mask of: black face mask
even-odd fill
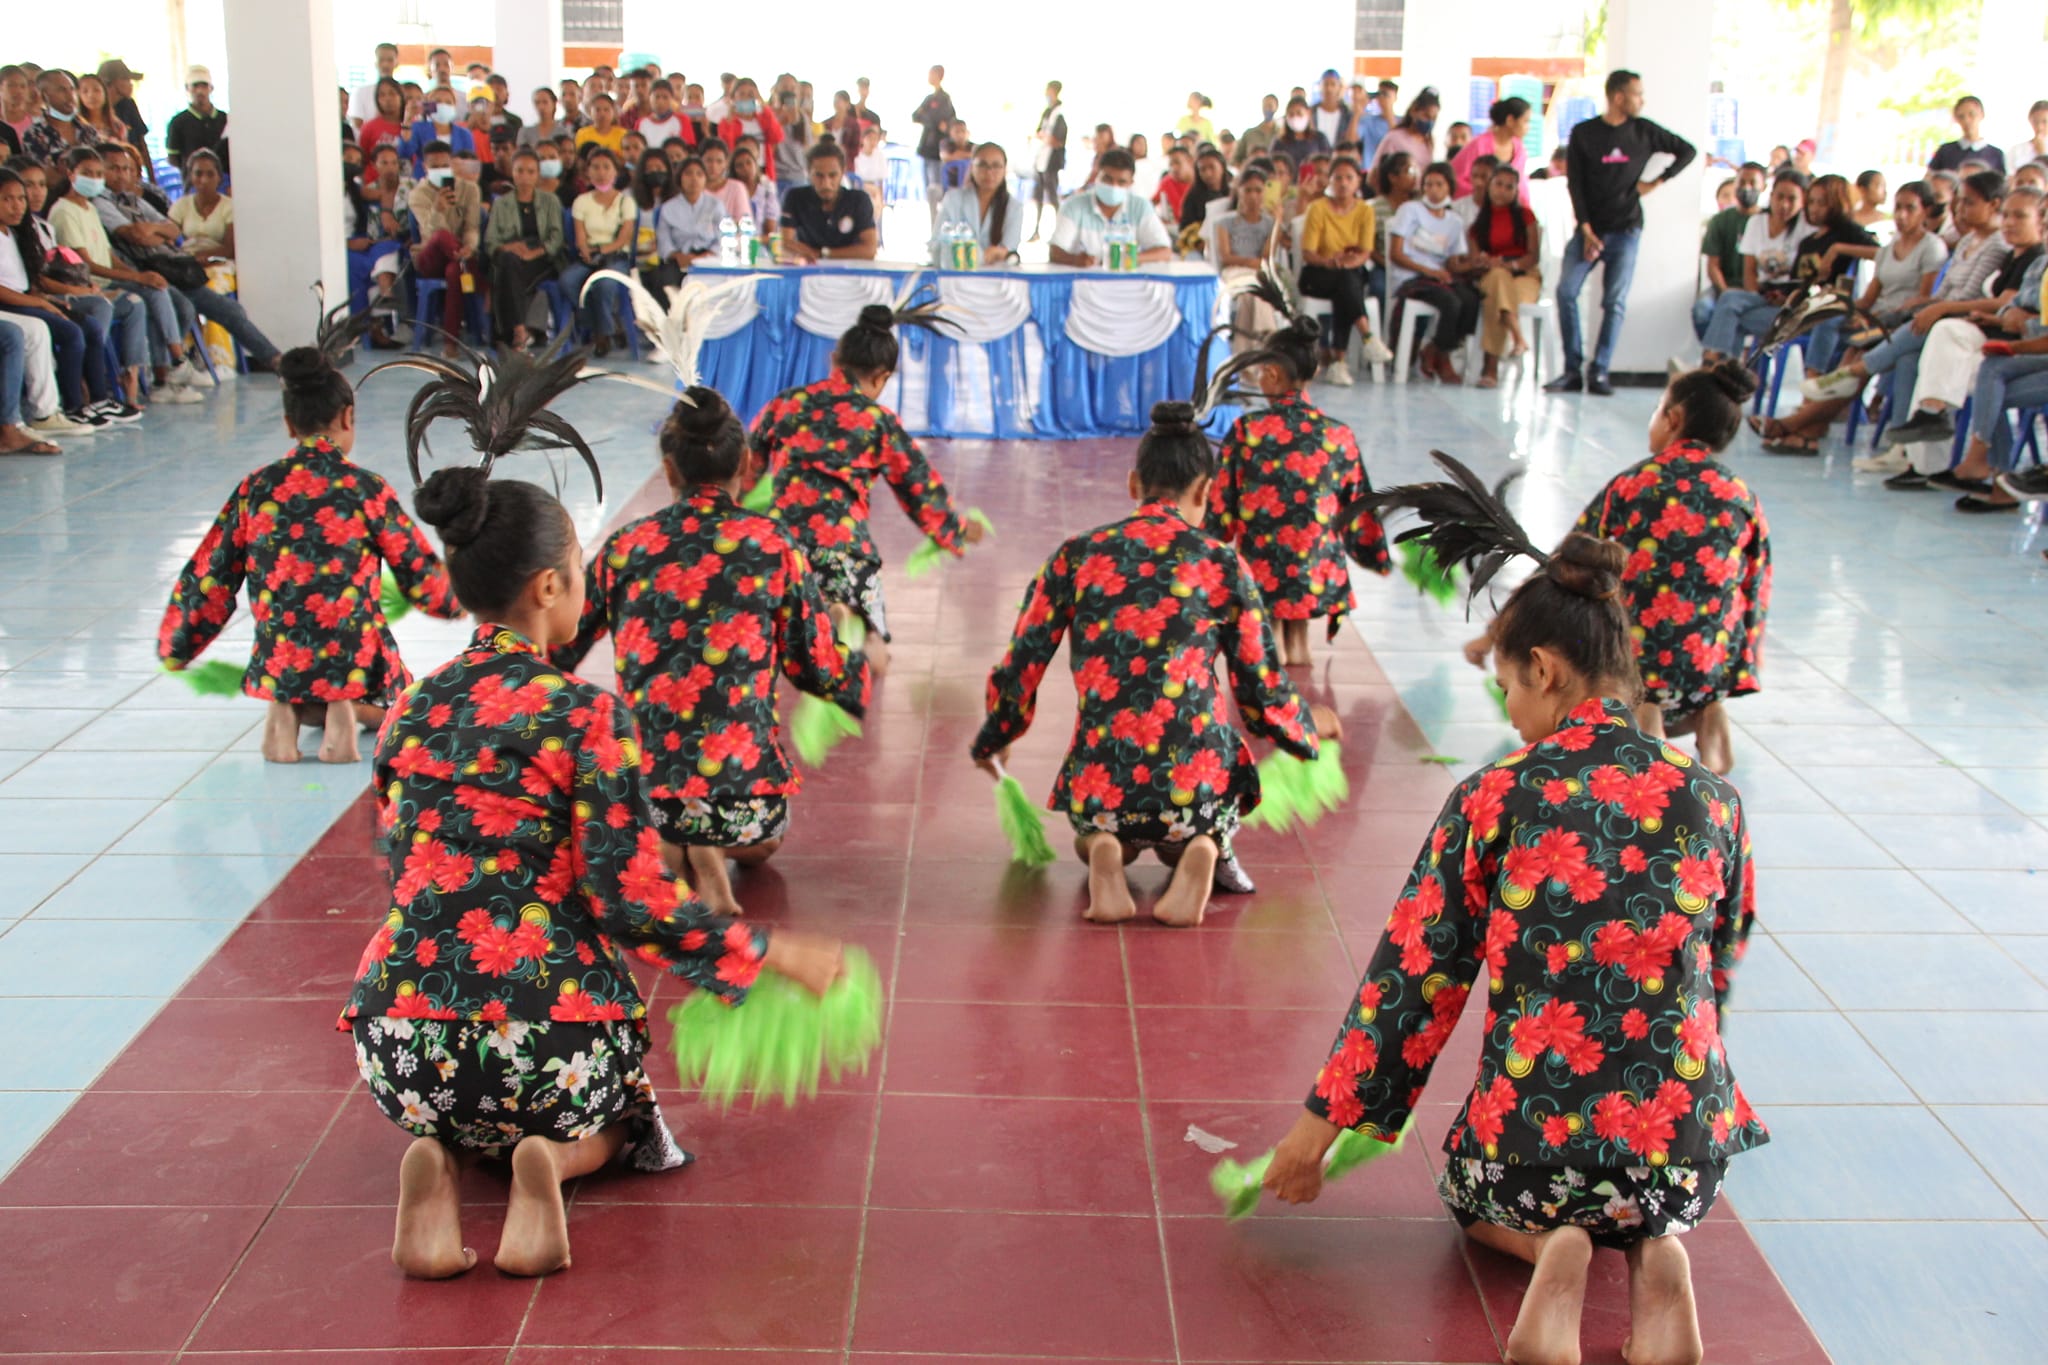
[[[644,172],[644,179],[650,184],[663,184],[669,179],[667,170],[659,168],[650,168]]]

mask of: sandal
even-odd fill
[[[1819,452],[1819,443],[1817,439],[1796,437],[1781,437],[1764,442],[1763,449],[1768,454],[1787,456],[1816,456]]]
[[[41,456],[61,455],[62,451],[55,443],[28,436],[24,433],[25,438],[21,444],[12,447],[0,448],[0,455],[18,455]]]

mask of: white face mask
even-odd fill
[[[1310,122],[1306,114],[1291,114],[1286,118],[1287,127],[1296,132],[1304,131]]]
[[[1425,197],[1423,201],[1428,208],[1435,211],[1443,211],[1451,202],[1448,197]]]

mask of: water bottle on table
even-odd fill
[[[738,232],[736,224],[730,216],[721,217],[719,225],[720,265],[731,267],[739,264]]]
[[[739,265],[750,268],[756,264],[759,253],[756,224],[750,213],[739,220],[738,232],[739,240]]]

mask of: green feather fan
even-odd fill
[[[1227,1158],[1220,1160],[1212,1170],[1210,1180],[1212,1190],[1222,1202],[1227,1219],[1235,1221],[1253,1213],[1260,1198],[1262,1182],[1274,1157],[1274,1150],[1243,1163]],[[1339,1133],[1325,1157],[1323,1179],[1327,1182],[1334,1181],[1363,1165],[1403,1149],[1413,1120],[1390,1143],[1365,1133],[1347,1129]]]
[[[236,665],[223,660],[213,660],[181,669],[167,669],[183,679],[194,692],[203,696],[237,696],[242,694],[247,665]]]
[[[764,473],[744,495],[740,500],[740,506],[755,513],[766,513],[773,509],[775,495],[774,480],[772,474]]]
[[[1013,861],[1034,868],[1049,866],[1058,859],[1046,833],[1042,813],[1016,778],[1003,772],[996,783],[995,800],[1000,826],[1011,847]]]
[[[1349,781],[1342,768],[1340,746],[1336,740],[1321,740],[1317,759],[1305,762],[1284,751],[1276,751],[1258,764],[1261,793],[1260,804],[1245,818],[1248,823],[1284,832],[1295,823],[1312,824],[1349,797]]]
[[[412,604],[390,569],[386,567],[383,572],[380,593],[380,605],[386,624],[394,623],[411,612]]]
[[[698,1090],[702,1099],[717,1108],[728,1108],[743,1094],[757,1103],[772,1096],[788,1106],[816,1096],[822,1076],[836,1083],[846,1074],[864,1074],[880,1038],[883,1003],[881,980],[870,956],[859,947],[847,946],[844,973],[821,998],[785,976],[764,970],[740,1006],[729,1006],[715,994],[699,990],[669,1012],[680,1085]]]
[[[790,734],[799,756],[806,765],[815,768],[822,765],[833,748],[846,739],[860,737],[863,731],[861,722],[836,703],[807,693],[799,702],[790,725]]]
[[[906,575],[912,578],[922,577],[938,567],[948,552],[936,541],[928,538],[906,558],[904,569]],[[965,515],[967,519],[980,525],[988,535],[993,535],[993,525],[980,508],[969,508]]]
[[[1444,567],[1439,563],[1430,547],[1419,540],[1405,540],[1398,543],[1402,575],[1424,595],[1434,598],[1441,606],[1455,603],[1458,582],[1456,566]]]

